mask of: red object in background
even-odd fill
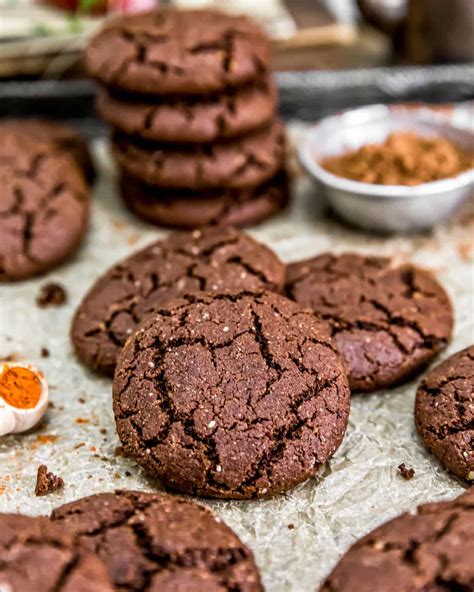
[[[131,13],[140,12],[152,9],[159,4],[159,0],[39,0],[41,4],[51,6],[63,10],[71,12],[76,12],[95,15],[109,13]]]
[[[80,12],[94,14],[102,14],[107,12],[108,0],[39,0],[39,3],[45,5],[71,12]]]

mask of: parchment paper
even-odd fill
[[[11,356],[37,364],[45,373],[51,387],[52,406],[41,427],[27,435],[0,439],[0,512],[48,513],[54,506],[93,493],[121,487],[153,491],[158,485],[149,481],[132,461],[121,457],[111,409],[111,383],[86,371],[73,356],[68,336],[71,314],[94,279],[119,258],[166,233],[140,223],[127,213],[115,196],[113,173],[106,143],[100,140],[95,147],[101,164],[101,176],[94,193],[92,224],[85,245],[73,260],[39,279],[0,287],[0,357]],[[255,552],[267,592],[313,592],[350,544],[380,523],[425,501],[453,498],[464,487],[427,454],[416,435],[413,422],[413,403],[418,379],[394,390],[353,397],[349,428],[341,448],[321,475],[286,494],[267,501],[237,502],[207,502]],[[346,227],[323,213],[321,197],[308,179],[301,177],[295,183],[295,201],[289,212],[251,231],[254,236],[272,246],[285,261],[308,257],[329,249],[339,252],[349,250],[399,256],[433,269],[453,299],[457,313],[453,342],[437,361],[473,342],[474,244],[474,215],[471,203],[451,222],[423,236],[386,238],[371,236]],[[69,299],[66,306],[39,310],[34,301],[40,286],[48,281],[58,281],[67,288]],[[44,463],[67,482],[63,492],[36,499],[34,489],[37,466]],[[415,478],[407,482],[397,474],[397,466],[402,462],[416,470]],[[303,131],[301,124],[292,126],[294,139]],[[49,358],[39,357],[42,346],[50,350]]]

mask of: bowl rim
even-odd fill
[[[404,199],[445,193],[465,187],[474,182],[474,168],[452,177],[412,186],[402,185],[386,185],[366,183],[345,178],[331,173],[322,167],[313,156],[311,150],[315,135],[324,129],[351,125],[351,121],[358,116],[363,116],[367,123],[375,117],[391,117],[401,114],[434,126],[444,125],[469,137],[474,143],[474,133],[467,128],[457,125],[451,121],[449,115],[442,113],[434,112],[427,107],[408,107],[404,104],[385,105],[380,103],[346,110],[324,118],[312,126],[307,132],[298,149],[298,155],[300,163],[311,176],[326,186],[349,193],[368,197],[393,199],[398,198]]]

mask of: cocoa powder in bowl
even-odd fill
[[[435,181],[455,176],[474,167],[474,155],[441,136],[431,137],[423,137],[414,132],[396,132],[389,135],[383,143],[365,145],[358,149],[338,156],[327,158],[320,163],[323,168],[334,175],[365,183],[385,185],[399,185],[412,186]]]

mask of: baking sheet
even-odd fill
[[[0,439],[0,512],[48,513],[55,506],[89,494],[119,488],[153,490],[158,489],[133,462],[122,457],[112,418],[110,381],[89,373],[75,359],[67,336],[72,313],[93,280],[113,262],[165,233],[131,218],[115,197],[114,173],[105,139],[93,144],[102,171],[94,192],[92,223],[85,245],[73,260],[40,279],[0,286],[0,356],[33,362],[43,370],[50,384],[52,405],[42,425],[31,434]],[[322,474],[286,494],[267,501],[207,502],[241,537],[254,551],[267,592],[313,592],[350,544],[378,524],[422,502],[451,498],[462,491],[463,485],[445,472],[434,458],[430,458],[416,436],[413,423],[413,406],[417,380],[392,390],[353,397],[349,428],[342,446]],[[398,256],[433,269],[452,297],[457,312],[454,340],[442,358],[472,343],[474,327],[474,215],[472,201],[453,221],[425,235],[387,238],[372,236],[345,227],[325,212],[321,196],[307,178],[301,176],[295,183],[295,200],[290,212],[251,231],[254,236],[272,246],[285,262],[308,257],[329,249],[340,252],[347,250]],[[42,498],[34,497],[36,470],[43,462],[67,483],[63,492]],[[34,300],[41,285],[56,280],[66,287],[69,297],[65,307],[38,309]],[[415,478],[407,482],[398,475],[397,466],[402,462],[416,470]],[[295,121],[290,127],[294,142],[304,132],[305,126]],[[48,347],[50,358],[40,358],[41,347]]]
[[[342,70],[313,70],[302,72],[280,72],[276,74],[279,91],[280,112],[284,118],[312,121],[340,110],[380,102],[387,103],[411,101],[421,101],[431,103],[456,103],[474,99],[474,64],[447,64],[449,65],[377,68]],[[105,134],[105,126],[95,117],[94,104],[96,86],[90,79],[40,80],[14,80],[0,83],[0,116],[47,116],[55,118],[75,120],[90,138]]]

